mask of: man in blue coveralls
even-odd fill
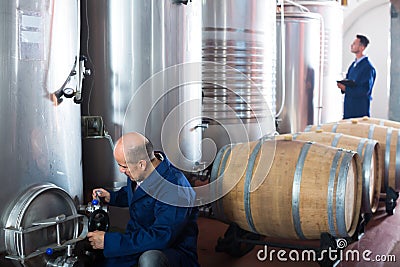
[[[371,95],[376,76],[376,72],[368,58],[364,53],[364,51],[367,47],[369,43],[368,38],[363,35],[356,35],[356,38],[351,45],[351,52],[355,54],[356,58],[354,62],[350,66],[346,75],[346,79],[342,81],[338,81],[337,86],[345,96],[344,101],[344,108],[343,119],[354,118],[366,116],[370,117],[370,102],[372,99]]]
[[[151,142],[141,134],[133,132],[124,135],[117,141],[114,152],[114,156],[119,166],[120,171],[128,176],[127,184],[118,191],[114,192],[99,188],[93,189],[93,199],[98,196],[111,205],[123,207],[129,207],[130,219],[127,225],[125,233],[96,231],[88,233],[89,242],[94,249],[102,249],[105,259],[101,266],[125,267],[138,266],[176,267],[199,266],[197,256],[197,244],[198,230],[197,221],[198,209],[193,206],[195,199],[195,192],[182,172],[172,166],[164,153],[154,152]]]

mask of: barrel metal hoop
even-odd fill
[[[392,129],[393,131],[392,127],[388,127],[387,129],[386,142],[385,161],[385,177],[384,181],[385,191],[389,186],[389,173],[390,159],[391,145]]]
[[[218,178],[220,167],[220,163],[225,152],[231,145],[225,145],[225,146],[221,148],[219,152],[218,152],[213,164],[213,166],[211,172],[210,182],[212,182]]]
[[[247,222],[249,226],[253,232],[258,233],[255,227],[251,211],[250,192],[250,187],[256,158],[258,154],[263,143],[264,143],[263,140],[259,140],[255,147],[254,148],[249,158],[247,167],[246,172],[244,187],[244,206]]]
[[[367,212],[371,212],[372,214],[372,210],[370,206],[370,197],[369,190],[365,190],[363,189],[368,189],[370,188],[371,180],[371,176],[370,167],[372,163],[372,159],[376,142],[372,140],[368,140],[364,153],[362,156],[362,163],[363,161],[362,168],[362,181],[363,185],[362,196],[363,201],[362,206],[364,207],[368,207],[368,208]]]
[[[380,120],[379,126],[380,125],[381,126],[385,126],[385,121],[384,120]]]
[[[303,233],[301,227],[300,215],[299,208],[300,188],[302,177],[302,173],[306,157],[308,152],[310,148],[313,143],[307,142],[309,143],[304,144],[302,148],[296,165],[296,169],[294,174],[294,178],[292,192],[292,216],[296,233],[298,237],[302,239],[306,239],[306,238]]]
[[[337,128],[339,124],[337,121],[336,124],[334,124],[332,128],[332,132],[335,133],[337,132]]]
[[[375,127],[376,125],[374,124],[370,124],[369,128],[368,137],[370,139],[375,139],[373,138]]]
[[[226,164],[233,148],[233,146],[229,146],[228,150],[227,150],[225,155],[221,164],[221,170],[225,170]],[[219,213],[223,218],[223,220],[226,220],[223,205],[223,203],[222,198],[221,200],[217,202],[218,204],[218,208],[217,206]],[[223,187],[222,189],[223,183],[221,182],[219,183],[218,184],[218,192],[221,196],[222,195]],[[221,178],[223,177],[222,173],[221,175],[220,173]]]
[[[334,138],[331,144],[332,147],[337,147],[339,141],[343,134],[341,133],[337,133]]]
[[[398,134],[397,137],[396,154],[396,166],[395,179],[395,183],[396,191],[400,186],[400,129],[397,129]]]
[[[369,140],[373,141],[371,139],[363,138],[362,138],[359,143],[357,147],[357,150],[356,151],[360,156],[362,159],[363,150],[365,143]]]
[[[231,153],[232,145],[225,145],[220,151],[217,155],[216,159],[215,159],[210,180],[211,182],[216,181],[219,179],[223,179],[223,175],[221,175],[220,170],[222,171],[225,170],[225,167],[230,154]],[[215,211],[223,221],[227,221],[224,213],[223,204],[222,198],[212,203],[212,206]],[[223,185],[222,181],[218,183],[217,182],[217,186],[215,186],[216,191],[215,194],[218,195],[222,195],[222,185]],[[223,156],[225,151],[226,151],[224,158]],[[219,167],[220,163],[221,161],[221,166]]]
[[[296,140],[299,135],[298,131],[296,134],[295,132],[292,136],[292,140]]]
[[[332,236],[336,236],[336,233],[334,224],[333,203],[334,190],[334,186],[336,175],[336,171],[338,167],[338,163],[341,156],[343,152],[343,150],[338,150],[335,155],[332,162],[329,179],[327,196],[328,216],[328,224],[330,233]]]
[[[306,132],[310,132],[312,127],[312,125],[307,125],[304,131]]]
[[[345,200],[347,179],[348,175],[349,167],[352,161],[354,155],[353,152],[347,151],[343,151],[345,153],[341,162],[338,179],[336,194],[336,220],[337,224],[338,232],[341,237],[348,237],[348,235],[345,218],[345,211],[346,213],[345,204]]]

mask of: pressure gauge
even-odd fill
[[[72,98],[74,95],[74,89],[72,88],[64,88],[63,91],[64,96],[68,98]]]

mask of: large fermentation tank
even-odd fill
[[[277,129],[279,133],[288,133],[301,131],[309,124],[318,124],[320,108],[320,81],[321,57],[320,53],[321,49],[321,19],[319,15],[315,13],[302,11],[296,6],[297,10],[291,9],[287,10],[285,5],[284,14],[284,26],[282,26],[282,13],[277,13],[277,41],[278,53],[277,68],[278,72],[277,79],[277,108],[278,112],[277,125]],[[280,37],[284,31],[284,39]]]
[[[203,0],[203,46],[202,50],[203,70],[203,108],[202,113],[204,122],[209,123],[208,127],[204,132],[204,137],[212,139],[218,149],[227,144],[255,140],[267,134],[275,132],[274,115],[275,106],[276,46],[276,21],[275,17],[276,5],[274,1],[255,0],[251,1],[231,0],[218,1],[214,0]],[[209,149],[203,149],[204,153]]]
[[[69,198],[74,199],[76,204],[82,201],[81,135],[80,118],[80,107],[70,99],[63,98],[59,103],[53,93],[60,89],[68,78],[78,57],[79,49],[79,0],[56,1],[38,0],[21,0],[19,1],[0,1],[0,60],[2,69],[0,73],[0,139],[2,152],[0,158],[1,185],[0,202],[1,223],[0,240],[0,253],[5,252],[4,228],[12,223],[11,210],[20,207],[27,217],[38,219],[46,219],[48,214],[57,214],[64,210],[63,204],[56,206],[43,202],[28,209],[20,198],[22,193],[39,184],[46,183],[55,184],[66,192],[65,205],[70,205]],[[70,83],[78,84],[71,78]],[[0,265],[7,266],[1,260]],[[39,214],[44,217],[38,218]],[[23,216],[21,212],[18,216]]]
[[[296,3],[301,5],[313,12],[320,14],[323,22],[324,38],[322,41],[323,45],[323,61],[322,78],[323,78],[321,91],[322,95],[321,123],[332,122],[342,119],[343,113],[343,97],[336,85],[336,80],[343,78],[342,59],[343,23],[343,9],[338,1],[296,1]]]
[[[83,2],[82,13],[85,20],[82,24],[82,48],[88,56],[88,64],[93,74],[87,78],[84,98],[83,115],[102,115],[105,128],[115,142],[126,131],[138,131],[147,136],[153,143],[156,150],[162,149],[174,164],[183,170],[194,171],[201,159],[200,147],[201,135],[201,117],[201,1],[190,1],[186,5],[174,0],[161,1],[157,0],[140,1],[124,0],[88,0]],[[83,140],[85,196],[90,198],[90,190],[95,186],[114,188],[121,186],[127,179],[118,172],[118,167],[113,158],[112,149],[108,140],[94,139]]]

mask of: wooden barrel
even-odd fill
[[[347,134],[359,137],[373,139],[378,141],[380,145],[384,160],[384,178],[382,184],[382,188],[381,192],[385,193],[387,188],[390,187],[396,191],[400,191],[400,130],[392,127],[389,127],[372,124],[360,123],[355,120],[350,121],[344,121],[320,125],[310,125],[306,127],[305,132],[314,131],[320,129],[331,132]]]
[[[362,198],[361,211],[365,213],[374,213],[378,207],[381,188],[381,184],[384,174],[384,161],[380,149],[379,143],[375,140],[347,135],[346,134],[325,132],[320,130],[313,132],[301,132],[293,134],[288,134],[277,136],[277,138],[281,138],[290,137],[294,140],[311,141],[330,146],[356,151],[361,157],[363,186],[362,187]]]
[[[355,118],[343,120],[341,120],[345,122],[347,121],[351,121],[355,120],[361,123],[374,124],[382,126],[392,127],[398,129],[400,129],[400,122],[389,120],[374,118],[372,118],[366,116],[359,118]]]
[[[266,236],[290,239],[319,239],[321,234],[326,232],[336,237],[348,237],[354,234],[358,221],[361,204],[362,183],[360,158],[355,152],[309,142],[276,140],[260,140],[255,142],[232,145],[222,148],[218,153],[212,169],[211,183],[217,182],[216,188],[222,192],[228,188],[228,193],[214,203],[213,210],[216,217],[224,221],[237,223],[242,229]]]

